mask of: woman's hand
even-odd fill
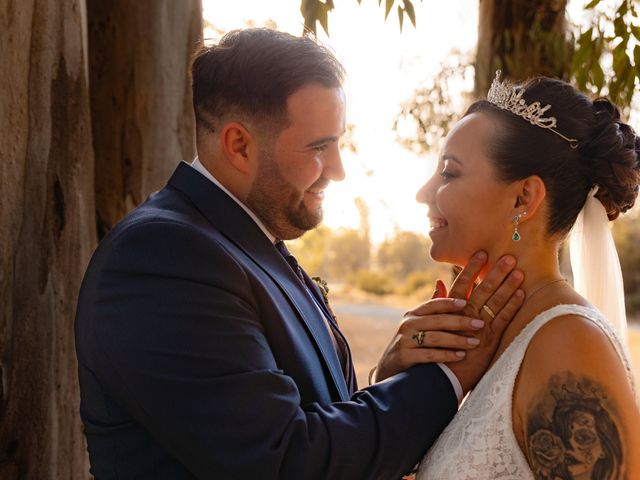
[[[433,298],[407,312],[397,332],[385,350],[376,368],[375,376],[376,382],[385,379],[416,364],[438,362],[447,364],[458,378],[465,393],[477,382],[489,365],[504,330],[521,305],[525,295],[518,288],[523,279],[523,273],[515,270],[516,262],[512,256],[502,257],[478,286],[473,290],[474,282],[488,259],[485,252],[477,252],[455,280],[447,298]],[[447,296],[446,287],[439,281],[434,297]],[[483,308],[485,304],[495,317]]]

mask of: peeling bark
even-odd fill
[[[1,92],[0,149],[4,155],[0,167],[2,198],[0,205],[0,295],[2,302],[0,325],[0,370],[2,390],[0,401],[0,479],[22,478],[35,479],[84,478],[88,469],[84,443],[78,411],[79,401],[73,338],[73,323],[76,299],[81,277],[95,242],[93,185],[93,161],[87,72],[85,58],[87,45],[83,33],[84,16],[81,0],[10,0],[0,11],[0,56],[3,60],[0,82],[4,87]]]
[[[0,5],[0,135],[0,226],[0,479],[88,479],[89,466],[79,413],[79,398],[73,327],[77,297],[83,273],[96,243],[96,205],[104,231],[153,190],[163,185],[177,161],[193,157],[194,149],[190,87],[186,73],[191,51],[200,35],[201,11],[199,0],[90,1],[80,0],[1,0]],[[94,144],[99,167],[94,173]],[[88,24],[92,30],[89,43]]]
[[[101,237],[129,210],[140,203],[152,192],[162,187],[180,160],[192,161],[195,153],[194,122],[191,104],[190,83],[187,74],[190,57],[201,36],[201,8],[199,0],[121,0],[105,2],[101,0],[88,0],[90,59],[91,105],[96,165],[95,179],[98,232]]]

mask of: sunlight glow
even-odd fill
[[[420,157],[397,144],[393,124],[402,104],[424,80],[433,77],[452,50],[475,53],[478,17],[477,0],[459,0],[414,2],[416,9],[417,29],[407,20],[401,33],[394,12],[384,22],[384,9],[374,0],[363,0],[359,6],[356,0],[339,1],[329,17],[330,38],[319,27],[318,38],[331,47],[346,68],[347,121],[355,126],[353,136],[358,152],[354,154],[345,150],[343,156],[347,176],[345,180],[329,187],[325,204],[325,224],[332,228],[358,227],[359,218],[353,199],[359,196],[369,205],[372,240],[376,243],[400,229],[427,233],[426,206],[416,203],[415,192],[430,177],[435,167],[435,154]],[[235,0],[231,2],[203,0],[203,15],[210,25],[205,30],[205,37],[216,41],[228,30],[253,26],[270,26],[299,36],[303,29],[303,19],[300,13],[300,0]],[[584,1],[573,0],[568,9],[571,18],[580,16]]]
[[[421,81],[432,76],[453,47],[467,52],[474,50],[477,33],[477,8],[469,8],[469,0],[459,0],[444,2],[416,2],[417,29],[406,21],[401,34],[394,11],[384,22],[384,11],[376,1],[364,1],[360,5],[355,0],[337,3],[329,18],[330,38],[322,31],[318,32],[319,39],[330,46],[347,70],[345,89],[348,103],[347,122],[355,125],[353,136],[358,150],[357,155],[345,150],[343,156],[347,178],[343,181],[330,186],[325,203],[325,224],[332,228],[358,227],[359,218],[353,199],[359,196],[369,205],[372,240],[378,242],[400,229],[427,233],[426,207],[415,202],[415,193],[431,174],[435,166],[433,158],[421,158],[405,149],[396,142],[392,126],[401,104],[409,98]],[[228,30],[250,26],[270,26],[298,35],[303,31],[303,20],[299,10],[300,0],[281,0],[274,2],[259,0],[237,0],[232,3],[203,0],[203,16],[213,27],[205,30],[205,37],[216,41]]]

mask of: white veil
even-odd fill
[[[621,268],[605,208],[595,196],[599,186],[595,186],[589,193],[584,206],[570,234],[570,258],[574,281],[574,289],[602,312],[612,325],[622,341],[623,345],[628,349],[627,323],[625,309],[623,283]]]

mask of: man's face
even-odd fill
[[[338,181],[345,177],[339,150],[339,140],[345,129],[345,99],[342,89],[308,85],[291,95],[287,100],[288,118],[290,123],[271,144],[261,149],[256,176],[245,203],[261,220],[270,232],[279,239],[287,240],[299,237],[305,232],[316,227],[322,219],[322,204],[325,189],[331,180]]]

